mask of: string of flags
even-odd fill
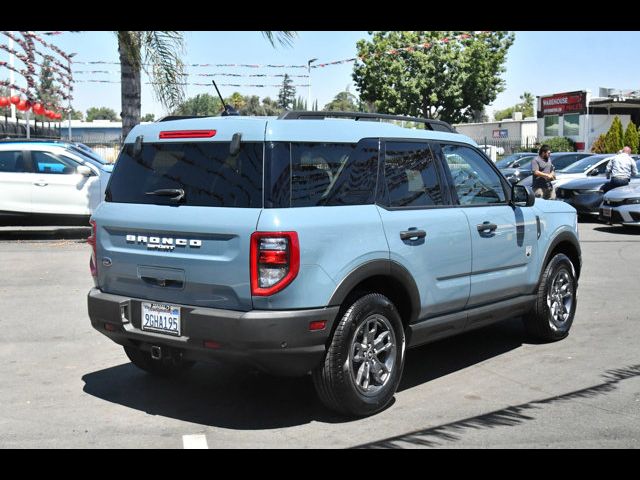
[[[281,87],[283,84],[241,84],[221,83],[217,83],[218,86],[246,87]],[[93,79],[91,80],[75,80],[76,83],[103,83],[112,84],[117,83],[117,84],[121,83],[120,81],[108,80],[97,80]],[[212,83],[198,83],[182,82],[177,85],[190,86],[212,86]],[[291,86],[298,87],[307,87],[311,85],[307,84],[291,84]],[[145,84],[149,85],[153,85],[157,83],[151,82],[145,82]]]
[[[13,82],[4,80],[0,81],[0,86],[14,90],[23,95],[0,96],[0,107],[7,107],[14,104],[16,109],[25,112],[32,110],[37,115],[42,115],[52,120],[61,120],[62,114],[58,112],[68,110],[57,106],[51,102],[46,102],[39,98],[40,94],[34,78],[37,66],[57,75],[55,81],[61,85],[53,84],[47,89],[49,93],[59,96],[63,100],[72,100],[73,78],[70,66],[72,56],[46,40],[36,33],[31,31],[21,31],[16,33],[8,31],[0,31],[0,34],[12,39],[25,53],[5,45],[0,45],[1,49],[14,56],[24,64],[24,68],[19,68],[7,62],[0,61],[0,66],[16,73],[26,80],[26,88]],[[48,49],[47,53],[40,52],[35,46],[36,42]],[[46,36],[57,35],[64,32],[52,31],[41,34]],[[57,58],[48,52],[52,52],[58,57],[67,61],[69,65],[65,65]],[[44,59],[43,63],[35,60],[36,55]]]

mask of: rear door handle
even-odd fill
[[[423,230],[418,230],[414,229],[414,230],[401,231],[400,236],[401,240],[420,239],[426,237],[426,232]]]
[[[481,224],[477,224],[477,230],[481,233],[490,233],[494,232],[497,228],[497,225],[493,223],[486,221]]]

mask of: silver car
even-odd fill
[[[603,202],[599,209],[599,219],[612,224],[621,224],[625,226],[640,226],[640,184],[631,184],[626,186],[613,189],[608,192],[604,195]]]

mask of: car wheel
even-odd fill
[[[158,360],[153,359],[149,353],[134,347],[125,346],[124,349],[127,356],[134,365],[143,370],[149,373],[160,376],[170,376],[180,373],[193,366],[195,362],[187,361],[173,357],[165,358]]]
[[[563,254],[556,254],[547,265],[538,286],[536,301],[534,307],[523,319],[528,333],[537,339],[545,341],[556,341],[564,338],[568,335],[573,321],[577,303],[576,293],[577,283],[574,266],[569,258]]]
[[[320,399],[328,408],[347,415],[364,416],[376,413],[385,408],[391,401],[400,381],[403,368],[405,348],[405,339],[404,330],[400,316],[394,304],[384,295],[373,293],[359,298],[349,307],[341,318],[334,332],[323,362],[312,373],[314,384]]]

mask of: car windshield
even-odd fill
[[[106,160],[99,156],[96,152],[92,150],[79,147],[75,145],[67,145],[66,148],[73,153],[82,157],[88,159],[93,162],[102,165],[107,165],[108,163]]]
[[[533,154],[529,155],[524,155],[520,153],[515,153],[517,154],[512,154],[496,162],[496,167],[500,169],[505,168],[509,168],[513,162],[514,163],[519,160],[526,161],[530,160],[530,157],[533,157]]]
[[[588,169],[602,161],[604,157],[598,156],[589,156],[574,163],[565,168],[557,171],[560,173],[585,173]]]

